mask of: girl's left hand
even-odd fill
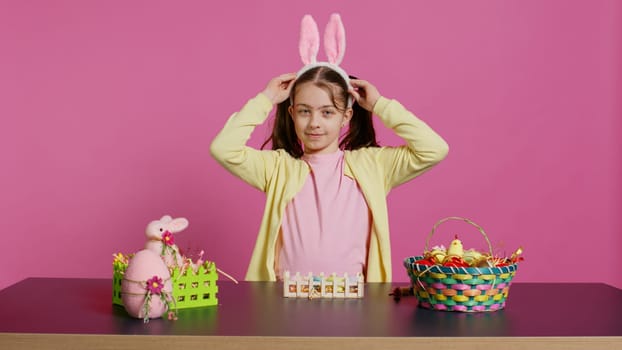
[[[351,79],[350,82],[353,88],[351,88],[349,92],[355,99],[360,106],[369,111],[373,113],[373,108],[376,103],[381,96],[379,92],[376,87],[367,81],[359,79]]]

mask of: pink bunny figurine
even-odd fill
[[[164,215],[161,219],[150,222],[146,228],[146,236],[148,240],[145,245],[145,249],[152,251],[157,254],[160,255],[168,267],[182,267],[183,261],[177,246],[174,242],[174,234],[182,231],[188,227],[189,223],[187,219],[183,218],[177,218],[173,219],[170,215]]]

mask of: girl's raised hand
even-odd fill
[[[274,104],[278,104],[286,100],[289,96],[294,81],[296,77],[296,73],[285,73],[274,78],[270,80],[263,92],[272,102]]]
[[[373,113],[373,107],[380,97],[380,94],[376,87],[367,81],[359,79],[351,79],[350,82],[353,88],[351,88],[349,92],[355,99],[360,106],[369,111]]]

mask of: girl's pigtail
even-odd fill
[[[350,121],[348,131],[340,143],[340,147],[347,150],[354,150],[365,147],[380,147],[376,140],[375,130],[373,124],[372,113],[366,110],[357,103],[356,102],[352,105],[353,115]]]
[[[262,144],[261,149],[264,149],[270,142],[272,150],[284,149],[292,156],[295,158],[300,158],[304,153],[301,145],[297,138],[294,125],[292,119],[290,118],[288,109],[290,105],[289,99],[277,105],[275,114],[274,123],[271,136]]]

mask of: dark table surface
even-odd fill
[[[394,286],[403,284],[371,283],[365,285],[365,297],[361,299],[294,299],[282,297],[282,284],[277,282],[242,282],[238,285],[225,281],[219,281],[219,306],[179,310],[179,320],[155,319],[145,324],[142,320],[129,317],[123,308],[111,304],[112,282],[108,279],[29,278],[0,291],[0,304],[3,312],[0,318],[0,333],[31,333],[141,335],[286,336],[363,337],[540,337],[582,336],[622,337],[622,290],[604,284],[586,283],[516,283],[511,286],[506,309],[489,313],[463,313],[434,311],[418,308],[415,297],[405,297],[396,303],[389,294]]]

